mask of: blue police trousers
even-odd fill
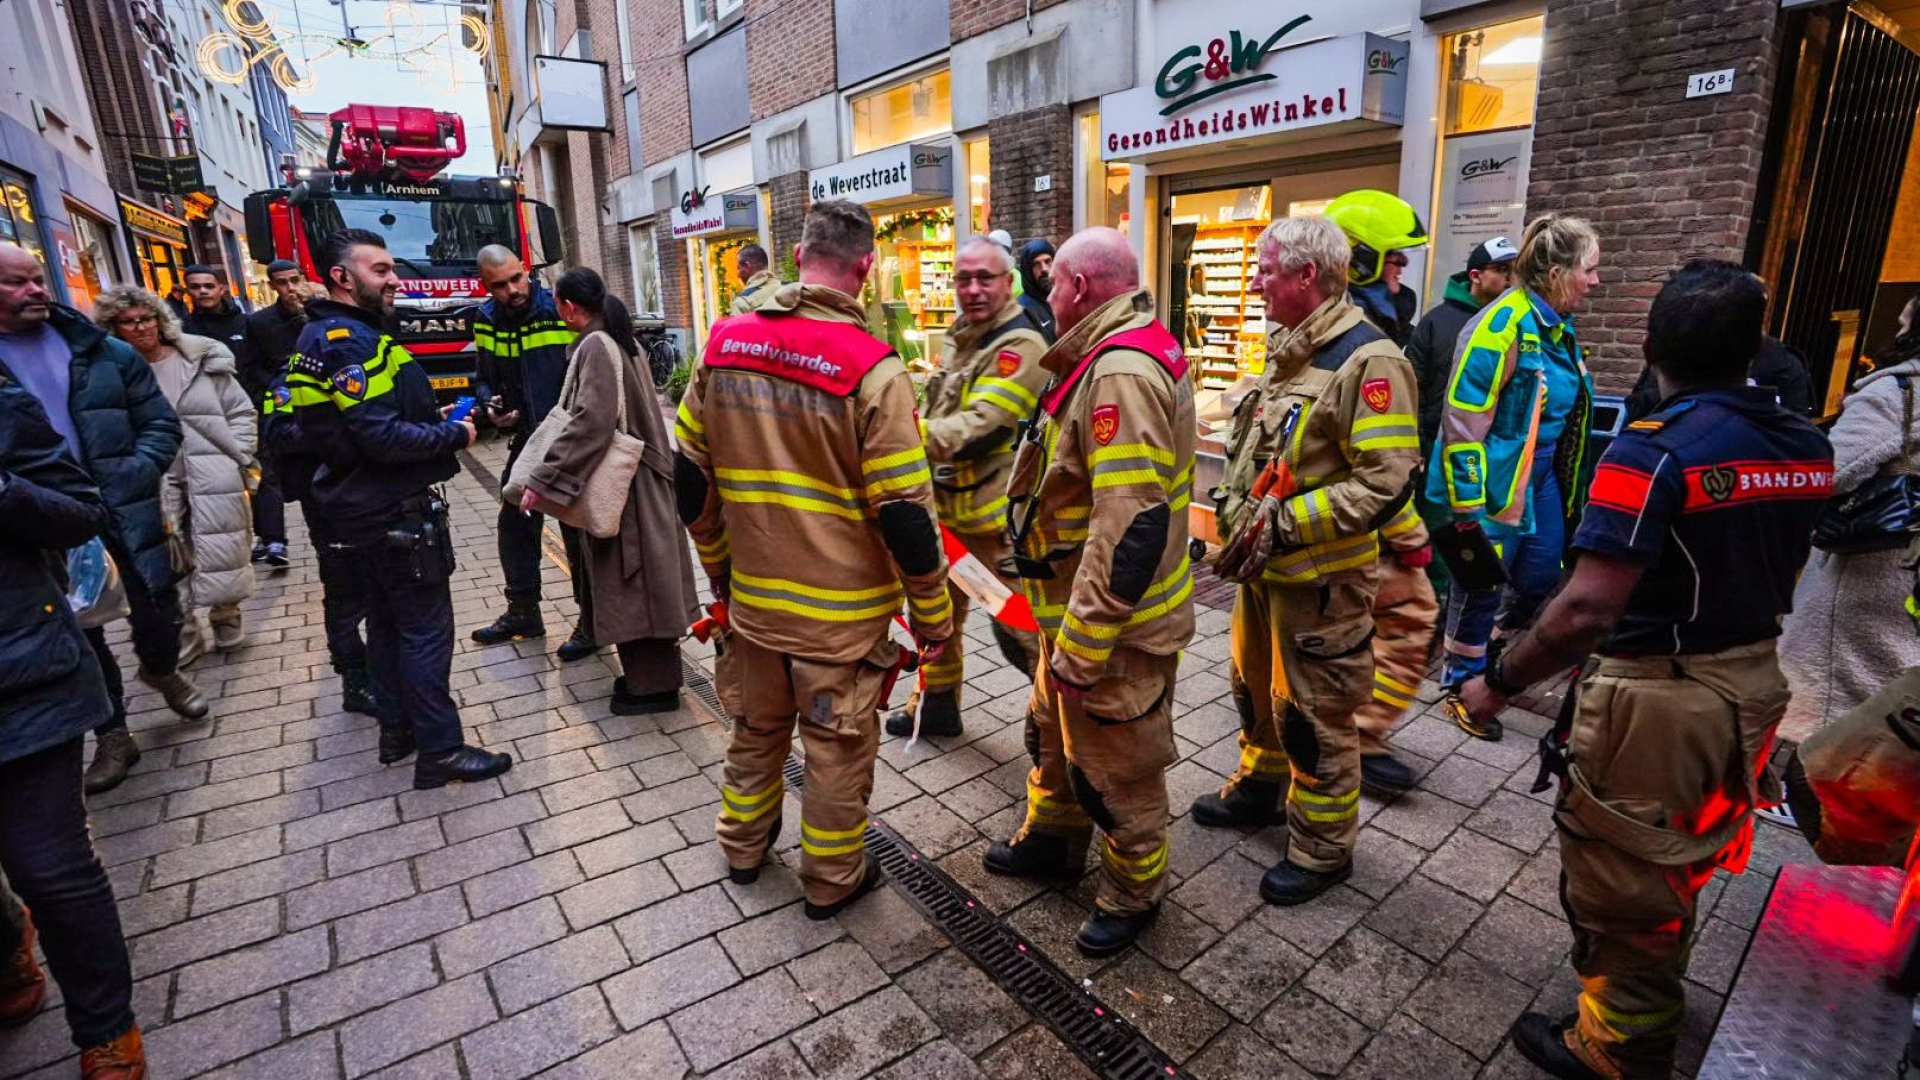
[[[361,636],[360,624],[367,618],[367,600],[360,575],[353,568],[359,557],[357,549],[333,539],[319,515],[308,516],[310,538],[314,548],[322,592],[322,612],[331,664],[336,673],[365,668],[367,661],[367,648]]]
[[[454,616],[447,572],[432,566],[422,580],[416,580],[406,554],[375,544],[355,546],[351,559],[343,562],[366,601],[366,650],[367,668],[382,727],[411,727],[419,753],[432,754],[449,750],[463,743],[461,720],[448,688],[454,643]]]

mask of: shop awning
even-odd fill
[[[953,147],[948,141],[900,144],[811,171],[808,177],[812,201],[841,198],[876,207],[934,200],[953,200]]]
[[[1408,43],[1370,33],[1359,33],[1273,51],[1238,66],[1208,65],[1199,56],[1170,56],[1153,83],[1102,97],[1100,110],[1102,157],[1108,161],[1135,160],[1151,162],[1183,156],[1202,148],[1279,142],[1306,132],[1319,136],[1350,129],[1398,126],[1403,122],[1408,72]]]

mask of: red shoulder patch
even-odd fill
[[[1010,377],[1019,370],[1022,364],[1022,358],[1015,350],[1001,350],[996,357],[998,374],[1003,377]]]
[[[1090,431],[1096,441],[1103,446],[1109,444],[1118,433],[1120,416],[1118,405],[1106,404],[1093,409],[1090,421]]]
[[[1365,381],[1362,386],[1362,399],[1375,413],[1385,413],[1392,405],[1393,393],[1390,381],[1384,378]]]

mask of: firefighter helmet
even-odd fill
[[[1390,251],[1425,246],[1429,241],[1429,236],[1413,207],[1393,194],[1379,190],[1361,189],[1343,194],[1327,205],[1324,214],[1342,228],[1352,248],[1349,276],[1350,284],[1366,285],[1378,280],[1383,272],[1385,255]]]

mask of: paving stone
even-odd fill
[[[1538,851],[1553,835],[1555,830],[1550,808],[1524,796],[1502,790],[1496,792],[1465,823],[1468,828],[1526,853]]]
[[[158,888],[206,876],[280,855],[282,848],[279,830],[276,826],[160,854],[155,859],[148,887]]]
[[[775,969],[750,979],[707,1000],[674,1013],[667,1021],[694,1069],[704,1073],[814,1019],[817,1014],[785,970]]]
[[[972,779],[996,767],[998,763],[983,753],[968,746],[962,746],[915,765],[903,773],[906,779],[930,794],[938,794]]]
[[[213,810],[275,796],[283,792],[280,773],[268,773],[219,783],[202,783],[190,789],[176,792],[168,797],[168,818],[176,818],[203,814]]]
[[[677,750],[673,753],[635,763],[630,766],[630,771],[645,789],[662,787],[684,778],[696,775],[700,770],[685,754]]]
[[[1427,976],[1430,965],[1383,937],[1363,927],[1355,929],[1327,950],[1303,981],[1306,987],[1370,1026],[1383,1024],[1400,1002]]]
[[[1169,893],[1168,897],[1211,925],[1224,931],[1236,926],[1263,904],[1258,891],[1259,882],[1268,867],[1235,853],[1229,853],[1218,859]]]
[[[324,867],[320,851],[306,851],[267,860],[192,881],[193,900],[192,913],[197,916],[270,896],[277,896],[324,879]]]
[[[1363,1080],[1397,1080],[1416,1075],[1425,1080],[1472,1080],[1479,1070],[1481,1063],[1404,1015],[1393,1017],[1369,1043],[1354,1063],[1342,1076]]]
[[[443,888],[338,920],[333,924],[338,962],[347,963],[416,941],[432,937],[468,922],[468,911],[457,888]]]
[[[1699,927],[1690,950],[1686,976],[1689,980],[1723,995],[1728,993],[1747,949],[1749,935],[1737,926],[1723,919],[1708,919]]]
[[[1464,951],[1489,962],[1509,976],[1533,987],[1540,987],[1562,963],[1570,947],[1570,936],[1563,918],[1556,918],[1507,895],[1501,895],[1489,906],[1485,915],[1460,945]]]
[[[557,903],[550,897],[543,897],[527,904],[478,919],[435,937],[434,946],[443,971],[448,978],[457,978],[487,967],[503,959],[559,939],[567,934],[566,923]]]
[[[657,861],[632,867],[588,881],[557,894],[559,902],[570,926],[577,930],[601,923],[656,902],[679,891],[661,863]]]
[[[709,938],[647,961],[606,980],[601,986],[622,1028],[633,1030],[737,984],[742,979],[716,941]]]
[[[280,1045],[204,1076],[201,1080],[251,1080],[269,1076],[275,1080],[337,1080],[340,1068],[338,1047],[333,1032],[321,1032]]]
[[[452,783],[436,789],[418,790],[410,788],[399,793],[396,799],[402,820],[410,821],[442,816],[501,800],[506,797],[499,778],[472,783]],[[516,760],[515,769],[522,764]]]
[[[1238,1023],[1230,1025],[1198,1055],[1186,1064],[1185,1072],[1197,1080],[1243,1080],[1256,1077],[1266,1080],[1310,1080],[1311,1075],[1247,1027]]]
[[[725,880],[728,875],[728,864],[716,840],[687,847],[666,856],[663,862],[681,889],[690,890]],[[698,835],[705,835],[705,829]]]
[[[530,858],[530,852],[524,838],[517,829],[508,829],[423,853],[415,858],[414,863],[422,888],[429,890],[456,883],[526,861]]]
[[[932,797],[923,795],[888,810],[885,815],[887,823],[927,858],[937,859],[979,838],[979,833],[968,823]]]
[[[1169,828],[1169,872],[1183,880],[1192,876],[1240,843],[1245,838],[1239,830],[1210,828],[1196,824],[1184,807],[1174,807],[1180,815],[1173,820]]]
[[[288,825],[284,832],[287,850],[300,850],[395,826],[400,823],[400,815],[392,799],[361,803],[324,813],[319,813]]]
[[[412,769],[403,767],[383,767],[381,771],[326,784],[320,788],[323,809],[329,811],[366,801],[398,795],[412,789]]]
[[[199,838],[200,818],[188,818],[165,822],[158,821],[163,800],[151,799],[141,803],[88,811],[89,830],[94,833],[94,848],[103,865],[112,866],[190,845]],[[103,819],[126,823],[130,826],[110,832],[100,831]]]
[[[447,844],[436,819],[408,823],[364,834],[329,844],[325,850],[329,876],[338,877],[442,848]]]
[[[192,884],[184,884],[164,889],[150,891],[119,901],[118,906],[123,935],[129,940],[133,938],[181,921],[188,916]]]
[[[1028,1022],[1027,1012],[957,949],[947,949],[923,964],[898,976],[897,982],[944,1032],[947,1038],[970,1055],[978,1055]]]
[[[873,1074],[874,1080],[919,1080],[930,1077],[938,1077],[942,1080],[978,1080],[982,1075],[972,1059],[949,1042],[937,1040],[925,1045],[889,1067]]]
[[[538,855],[566,848],[627,829],[631,823],[620,802],[608,801],[550,817],[526,826],[523,831],[534,853]]]
[[[341,918],[402,899],[413,894],[415,886],[405,864],[390,864],[350,876],[323,881],[288,893],[286,897],[286,918],[288,929],[295,930]]]
[[[1347,883],[1350,887],[1376,900],[1384,898],[1400,885],[1428,855],[1426,850],[1370,825],[1361,830],[1355,849],[1353,873]]]
[[[592,747],[587,752],[598,769],[604,770],[643,761],[660,756],[679,752],[678,745],[669,737],[656,731],[649,731],[616,741]]]
[[[1176,765],[1167,772],[1169,806],[1174,814],[1187,815],[1194,800],[1203,795],[1220,791],[1227,777],[1190,761],[1186,761]]]
[[[143,1037],[150,1075],[156,1077],[194,1077],[277,1044],[282,1039],[280,995],[276,990],[165,1026]]]
[[[347,1023],[340,1030],[347,1077],[354,1078],[409,1057],[433,1045],[453,1039],[491,1023],[498,1017],[482,977],[470,976],[402,999]]]
[[[825,1080],[855,1080],[906,1055],[940,1034],[932,1021],[902,989],[889,987],[810,1025],[793,1035],[792,1041],[815,1074]]]
[[[1330,1075],[1340,1072],[1372,1035],[1370,1030],[1303,986],[1297,985],[1283,995],[1251,1025],[1254,1030],[1292,1060],[1319,1075]]]
[[[460,886],[475,917],[482,917],[573,886],[585,879],[570,852],[562,850],[469,879]]]
[[[278,770],[304,764],[313,760],[313,744],[301,742],[223,758],[211,762],[208,782],[216,784],[241,778],[274,773]]]
[[[1228,1023],[1228,1016],[1192,986],[1142,953],[1129,953],[1093,979],[1093,992],[1126,1019],[1177,1062],[1184,1062]]]
[[[282,741],[282,731],[277,725],[229,734],[221,734],[180,745],[174,759],[174,765],[185,765],[278,746]]]
[[[649,1080],[677,1080],[687,1072],[687,1062],[664,1022],[657,1022],[603,1044],[583,1055],[561,1064],[542,1074],[544,1080],[600,1080],[620,1076],[643,1077]]]
[[[423,943],[400,948],[296,983],[287,989],[289,1031],[296,1035],[333,1024],[357,1014],[425,990],[440,981],[429,946]]]
[[[1525,856],[1500,843],[1468,830],[1461,830],[1443,844],[1423,866],[1422,872],[1440,883],[1448,885],[1486,904],[1500,893],[1526,860]]]
[[[439,820],[448,844],[458,844],[471,839],[545,818],[549,813],[537,792],[525,792],[517,795],[496,799],[441,815]]]
[[[585,750],[566,752],[526,762],[516,761],[514,768],[499,779],[505,792],[515,793],[593,773],[597,770]]]
[[[1383,809],[1371,820],[1371,824],[1430,851],[1439,847],[1470,814],[1468,808],[1447,800],[1428,796],[1417,791],[1397,800]]]
[[[1372,902],[1360,893],[1343,885],[1334,887],[1310,903],[1289,907],[1263,905],[1254,918],[1261,926],[1293,944],[1312,956],[1319,956],[1363,918],[1372,908]]]
[[[620,1031],[598,989],[589,986],[471,1034],[460,1042],[470,1080],[520,1080],[614,1038]]]
[[[164,795],[196,788],[205,782],[208,767],[204,764],[164,769],[150,773],[131,776],[126,782],[111,791],[86,797],[89,809],[106,808],[129,804]]]
[[[814,1075],[791,1043],[783,1039],[771,1043],[752,1053],[728,1063],[721,1069],[709,1075],[716,1079],[723,1076],[730,1080],[812,1080]]]
[[[620,804],[634,823],[645,824],[699,806],[718,803],[719,795],[716,786],[703,776],[696,775],[622,798]]]
[[[1493,1056],[1512,1023],[1534,997],[1534,989],[1501,973],[1493,964],[1458,952],[1439,965],[1403,1006],[1403,1011],[1426,1028],[1483,1061]]]
[[[1314,961],[1303,952],[1249,921],[1231,932],[1181,972],[1181,978],[1241,1022],[1251,1022],[1283,992],[1310,969]]]
[[[961,886],[973,894],[988,910],[1003,914],[1020,906],[1047,889],[1047,883],[1035,879],[994,874],[985,870],[982,861],[991,841],[982,839],[939,860],[937,865]]]
[[[1439,961],[1484,911],[1479,904],[1421,875],[1413,875],[1364,919],[1365,925],[1427,960]]]
[[[1189,912],[1178,903],[1167,901],[1162,903],[1159,914],[1138,940],[1137,947],[1166,967],[1176,970],[1182,968],[1220,939],[1222,933]]]
[[[263,943],[190,965],[178,973],[172,1011],[174,1018],[192,1015],[324,971],[331,963],[328,936],[322,927],[275,938]]]
[[[577,846],[571,849],[585,875],[593,878],[680,850],[686,843],[677,830],[664,820],[645,825],[637,826]]]
[[[979,1062],[981,1073],[992,1080],[1097,1080],[1097,1075],[1083,1064],[1078,1057],[1044,1026],[1035,1023],[994,1050]]]
[[[894,888],[882,886],[831,920],[843,928],[884,971],[894,975],[950,944],[947,937],[915,909]]]
[[[1508,884],[1505,893],[1529,904],[1544,912],[1564,918],[1559,898],[1559,881],[1561,869],[1557,845],[1550,844],[1527,862]]]
[[[133,974],[136,979],[185,965],[201,959],[269,939],[279,932],[279,903],[273,899],[264,899],[256,902],[176,924],[133,940],[128,946]]]
[[[791,904],[774,912],[750,919],[721,931],[717,938],[742,974],[750,976],[814,950],[845,935],[846,931],[836,920],[817,921],[807,918],[801,904]]]
[[[708,887],[676,896],[621,918],[615,922],[615,929],[635,962],[642,962],[674,950],[687,943],[714,933],[739,921],[741,915],[718,885]]]
[[[202,842],[240,834],[269,826],[289,824],[319,813],[319,796],[312,791],[299,791],[208,812],[203,817],[200,838]]]
[[[488,969],[488,978],[503,1013],[510,1015],[623,971],[632,966],[612,927],[601,926],[573,935],[498,963]]]
[[[629,768],[619,768],[595,773],[538,789],[537,794],[550,814],[562,814],[640,791],[641,785]]]

